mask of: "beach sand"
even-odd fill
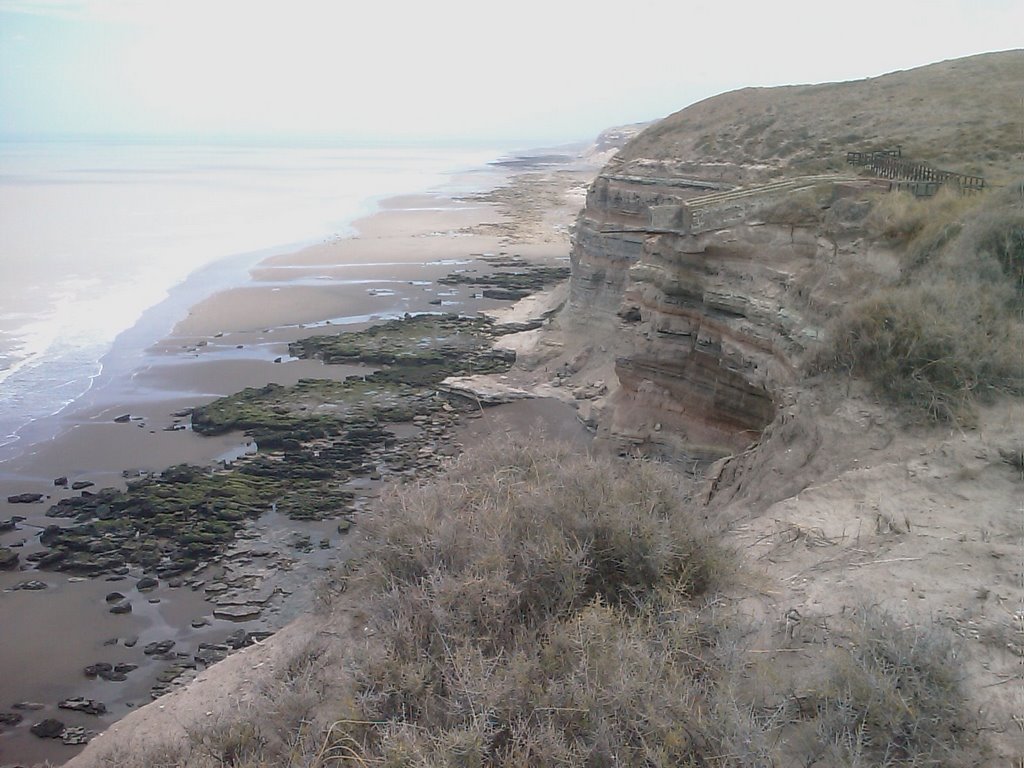
[[[123,487],[128,479],[182,462],[205,465],[232,459],[253,448],[242,433],[203,438],[190,430],[187,409],[246,387],[293,383],[304,377],[342,379],[358,369],[289,358],[288,342],[315,334],[362,328],[380,319],[427,311],[476,312],[509,304],[482,298],[474,285],[438,285],[436,279],[452,273],[489,271],[485,256],[521,255],[532,261],[568,266],[567,228],[592,169],[531,174],[530,184],[550,188],[549,212],[531,218],[532,231],[517,218],[516,200],[529,199],[513,186],[480,199],[455,199],[439,194],[397,197],[383,202],[379,212],[354,224],[357,234],[266,259],[252,270],[250,281],[200,302],[126,375],[97,386],[84,403],[59,415],[59,437],[36,445],[0,467],[0,522],[16,515],[25,517],[16,530],[0,534],[0,547],[14,547],[21,556],[21,570],[0,572],[0,712],[10,712],[16,702],[37,701],[45,708],[23,712],[25,722],[0,732],[0,765],[48,760],[59,765],[81,749],[30,735],[28,725],[48,717],[100,731],[147,701],[158,667],[140,652],[145,643],[173,638],[184,651],[202,642],[218,642],[238,628],[278,627],[306,603],[296,594],[289,609],[261,621],[240,624],[214,619],[207,627],[191,628],[190,621],[212,615],[202,593],[165,584],[144,596],[133,589],[140,570],[121,581],[75,579],[60,573],[29,569],[25,557],[41,548],[36,533],[56,521],[44,516],[51,503],[78,492],[54,486],[54,478],[92,482],[97,487]],[[580,438],[571,407],[552,401],[511,405],[502,420],[478,419],[465,431],[466,440],[484,440],[491,428],[527,428],[539,419]],[[124,683],[85,679],[81,668],[98,661],[140,663]],[[99,717],[57,710],[56,701],[75,695],[106,703],[109,713]],[[261,520],[265,537],[275,536],[266,526],[279,525],[328,540],[330,525]],[[110,615],[104,596],[115,588],[130,597],[136,609],[129,615]],[[42,503],[10,504],[6,497],[23,493],[45,493]],[[29,578],[47,582],[47,590],[9,591]],[[137,644],[126,648],[125,638],[137,638]]]

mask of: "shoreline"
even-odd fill
[[[200,302],[168,337],[146,352],[147,365],[98,389],[90,405],[71,408],[64,418],[69,428],[58,440],[38,445],[6,464],[0,497],[0,522],[14,515],[30,518],[0,537],[0,548],[15,545],[23,567],[36,545],[36,531],[55,521],[44,517],[49,504],[74,494],[52,484],[59,477],[123,489],[128,479],[156,472],[183,461],[207,467],[245,452],[249,440],[239,433],[204,438],[187,427],[186,409],[241,389],[273,381],[287,385],[311,377],[340,380],[354,369],[289,357],[287,344],[309,336],[364,329],[380,318],[447,311],[470,314],[510,304],[508,300],[484,298],[473,282],[446,285],[436,282],[455,273],[474,278],[490,269],[485,258],[506,258],[522,249],[531,263],[568,257],[567,240],[520,249],[508,243],[506,215],[498,202],[435,193],[387,198],[374,215],[355,223],[358,235],[267,258],[252,268],[250,281]],[[20,629],[6,634],[2,712],[17,702],[37,697],[46,709],[23,711],[25,721],[0,733],[0,761],[67,760],[79,750],[30,735],[27,726],[45,716],[97,730],[145,703],[156,664],[143,663],[122,682],[90,681],[81,675],[82,666],[100,661],[138,663],[139,647],[170,638],[194,651],[199,642],[219,643],[231,631],[281,624],[302,610],[301,599],[289,597],[270,619],[232,623],[214,619],[204,626],[191,627],[189,622],[209,617],[209,605],[200,589],[162,584],[153,592],[124,589],[143,574],[133,566],[127,578],[111,585],[101,578],[80,580],[55,571],[0,571],[0,590],[34,578],[48,583],[48,589],[0,592],[0,621]],[[306,561],[312,574],[346,546],[334,520],[297,524],[265,514],[252,528],[291,554],[284,532],[297,530],[319,547]],[[34,615],[41,612],[76,624],[74,649],[54,647],[40,670]],[[74,695],[105,701],[110,713],[99,718],[55,709],[55,701]],[[108,614],[103,594],[120,587],[136,608],[127,617]],[[8,504],[7,496],[26,492],[45,493],[45,504]],[[577,171],[579,185],[587,182],[586,171]],[[61,637],[60,622],[47,635]],[[517,168],[508,179],[530,171]],[[372,495],[374,482],[360,491]]]

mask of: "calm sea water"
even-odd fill
[[[390,195],[428,191],[448,183],[452,175],[477,168],[502,154],[500,148],[182,145],[83,141],[70,143],[0,143],[0,461],[12,453],[26,425],[59,412],[87,392],[115,339],[196,270],[219,264],[207,286],[209,293],[241,281],[263,252],[285,250],[349,231],[351,221],[373,211],[377,200]]]

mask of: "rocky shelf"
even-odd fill
[[[291,386],[270,385],[247,389],[196,408],[192,414],[193,430],[207,436],[241,429],[255,440],[259,452],[215,469],[179,465],[130,483],[125,490],[108,488],[61,500],[46,512],[52,518],[75,519],[72,526],[50,525],[40,536],[46,549],[29,556],[37,567],[90,576],[128,573],[130,565],[167,579],[194,571],[218,558],[251,520],[272,509],[295,520],[345,519],[353,510],[353,492],[344,486],[355,477],[378,479],[384,474],[423,471],[438,463],[435,447],[462,410],[480,407],[438,389],[444,378],[505,371],[513,364],[515,353],[493,349],[494,340],[523,326],[497,325],[488,318],[430,314],[406,317],[361,331],[309,338],[292,344],[292,354],[331,363],[364,364],[368,373],[340,381],[305,379]],[[389,426],[404,423],[416,427],[400,439]],[[131,609],[116,602],[110,610]]]

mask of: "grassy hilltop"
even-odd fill
[[[932,65],[849,82],[767,88],[747,88],[715,96],[681,110],[648,128],[619,153],[617,160],[626,165],[638,159],[760,165],[776,170],[815,172],[839,167],[846,150],[881,149],[902,145],[905,157],[964,174],[985,176],[999,184],[1024,171],[1024,108],[1021,86],[1024,81],[1024,50],[1013,50],[941,62]]]

